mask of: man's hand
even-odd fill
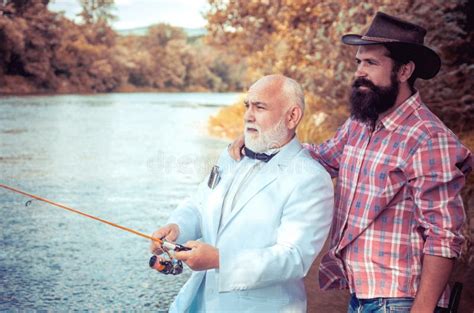
[[[233,159],[237,161],[241,160],[242,154],[241,152],[244,146],[244,135],[241,135],[235,139],[230,145],[228,148],[228,152]]]
[[[174,258],[181,260],[187,264],[192,270],[198,271],[216,268],[219,268],[219,250],[213,246],[201,242],[195,241],[188,241],[185,246],[193,249],[189,251],[181,251],[175,253]]]
[[[170,242],[175,242],[179,235],[179,226],[176,224],[167,224],[153,233],[152,236],[154,238],[163,239]],[[156,241],[152,241],[150,246],[150,250],[152,254],[158,255],[163,253],[163,252],[160,245]]]

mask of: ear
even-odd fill
[[[291,107],[288,112],[287,115],[287,122],[288,120],[287,127],[290,129],[296,129],[297,126],[300,122],[302,118],[303,114],[302,110],[298,105],[294,105],[296,106]]]
[[[413,61],[409,61],[408,63],[402,65],[399,70],[398,74],[398,78],[401,83],[403,83],[407,81],[412,75],[415,69],[415,64]]]

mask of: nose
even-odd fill
[[[244,114],[244,122],[254,122],[255,120],[254,111],[253,113],[252,107],[250,104],[246,109],[246,110]]]
[[[355,70],[354,76],[357,78],[362,77],[366,77],[367,75],[367,74],[364,67],[363,63],[362,62],[358,64],[357,67],[356,72]]]

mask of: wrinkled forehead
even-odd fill
[[[261,79],[252,85],[249,89],[246,96],[246,102],[253,103],[265,103],[269,105],[279,105],[281,101],[286,100],[283,93],[283,84],[282,80],[276,79]]]

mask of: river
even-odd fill
[[[12,186],[148,234],[164,223],[169,213],[178,203],[191,194],[228,142],[208,136],[206,127],[209,116],[217,112],[219,107],[233,103],[239,98],[238,94],[192,93],[144,93],[135,94],[73,95],[9,97],[0,97],[0,183]],[[166,276],[148,268],[148,240],[95,221],[35,200],[26,206],[27,198],[0,188],[0,310],[39,310],[68,311],[72,310],[115,311],[144,310],[165,311],[182,285],[191,274],[188,267],[181,276]]]

